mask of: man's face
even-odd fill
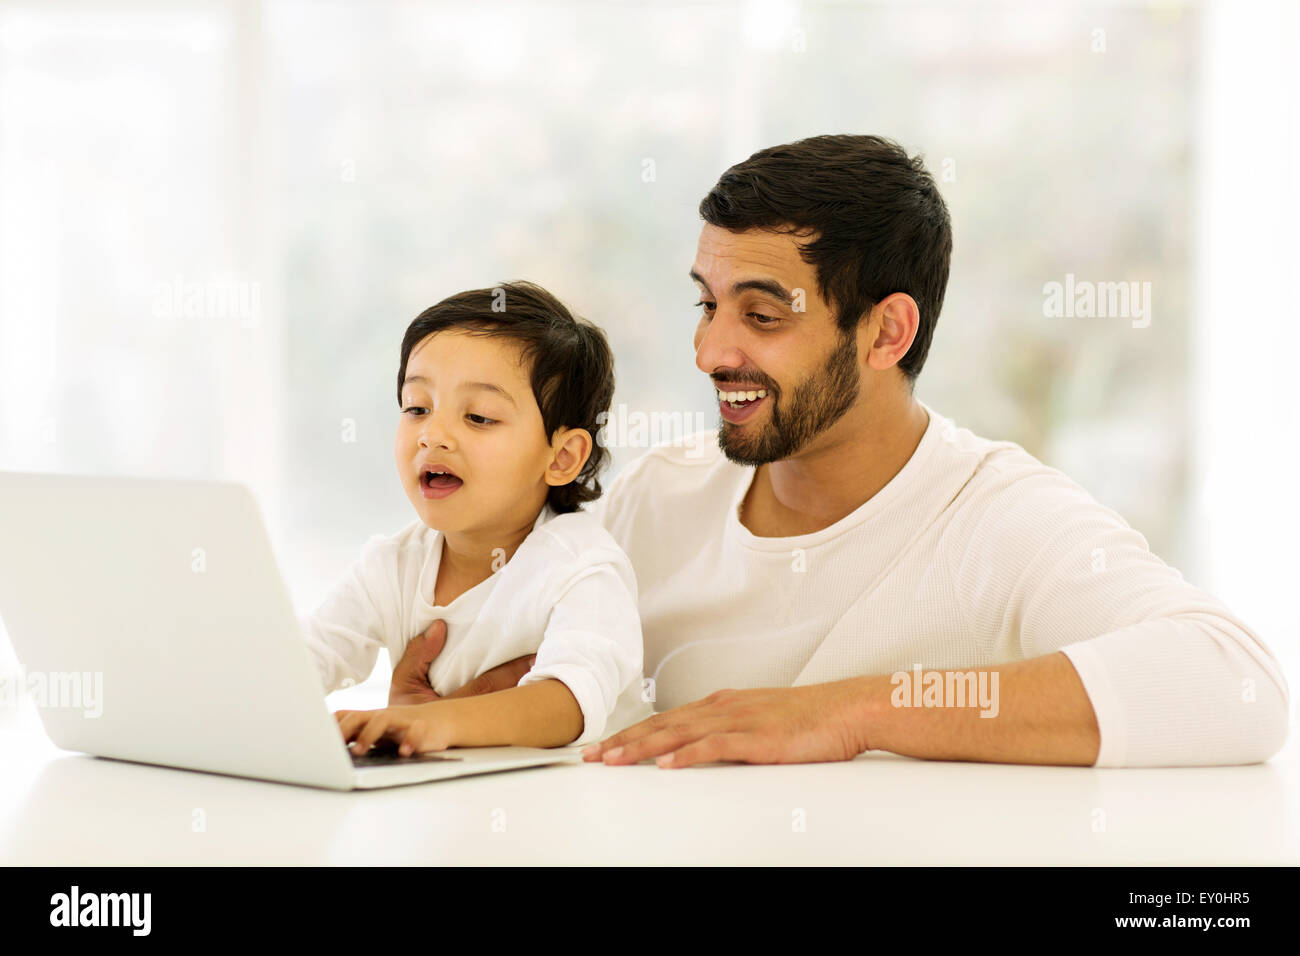
[[[860,381],[855,331],[840,335],[830,307],[819,297],[815,269],[799,256],[800,238],[757,230],[736,233],[706,224],[703,228],[691,274],[700,289],[703,312],[694,337],[697,367],[710,376],[717,390],[721,422],[718,445],[732,462],[759,465],[795,456],[838,421],[857,401]]]
[[[427,336],[409,355],[402,392],[402,410],[395,442],[395,460],[405,492],[425,524],[442,531],[467,531],[515,525],[531,520],[550,489],[543,478],[552,453],[529,379],[529,370],[521,363],[519,348],[507,339],[449,330]],[[431,477],[430,471],[450,472],[449,476]]]

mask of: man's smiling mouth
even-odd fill
[[[755,389],[717,389],[717,397],[721,416],[724,421],[732,425],[739,425],[758,414],[757,410],[763,406],[769,397],[768,389],[763,388]]]
[[[729,390],[717,389],[717,395],[719,402],[725,402],[733,408],[742,408],[749,404],[762,400],[767,394],[767,389],[735,390]]]

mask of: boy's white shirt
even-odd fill
[[[409,641],[440,617],[447,622],[447,643],[428,671],[431,685],[438,694],[448,694],[498,665],[536,652],[535,666],[518,682],[522,685],[550,678],[561,680],[576,697],[585,719],[582,733],[570,746],[592,743],[654,713],[651,704],[642,699],[642,642],[635,575],[627,557],[597,519],[584,512],[558,514],[545,505],[524,542],[498,571],[442,608],[432,603],[444,536],[418,520],[393,536],[372,536],[353,566],[315,612],[303,620],[304,632],[326,694],[369,677],[382,646],[395,664]]]

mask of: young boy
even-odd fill
[[[515,688],[484,695],[336,714],[343,736],[358,755],[383,742],[405,755],[460,746],[514,745],[544,747],[591,743],[653,713],[641,692],[642,643],[634,574],[628,559],[597,519],[578,508],[601,495],[598,475],[609,453],[593,441],[613,394],[613,359],[602,331],[574,317],[559,301],[535,284],[519,282],[456,294],[421,313],[404,333],[398,377],[400,416],[395,449],[398,474],[419,519],[395,536],[371,538],[348,576],[304,624],[326,693],[369,676],[381,645],[398,661],[408,640],[441,618],[448,626],[445,647],[429,668],[430,684],[439,695],[449,694],[496,665],[536,652],[535,664]]]

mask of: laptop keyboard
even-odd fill
[[[364,755],[353,754],[349,751],[353,766],[357,768],[440,761],[459,761],[464,758],[441,754],[420,754],[408,756],[402,756],[394,749],[393,751],[373,751]]]

